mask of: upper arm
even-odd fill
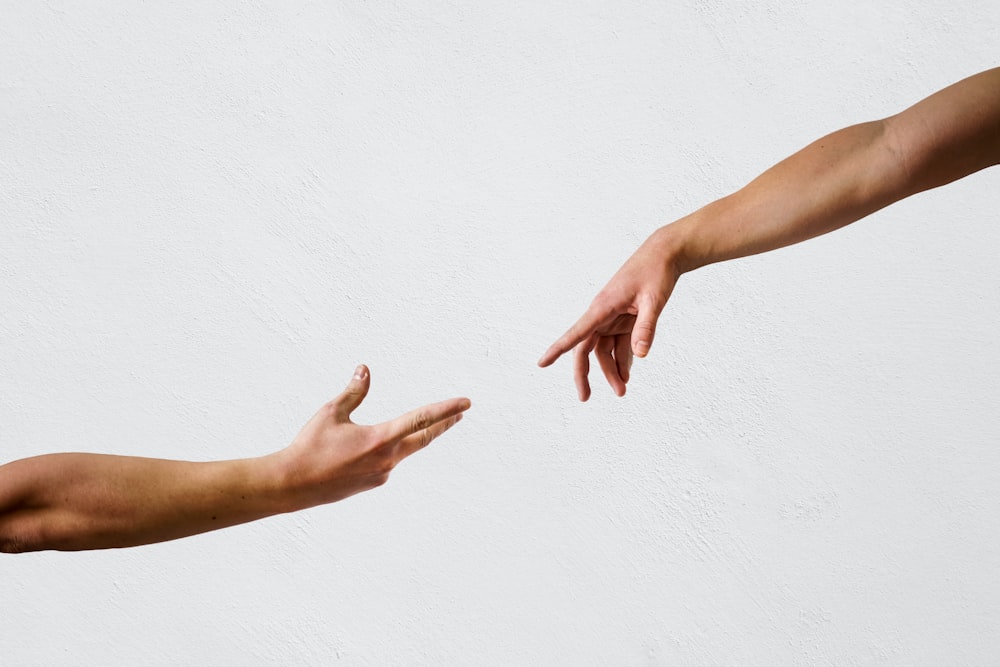
[[[900,195],[905,196],[946,184],[980,170],[1000,163],[1000,68],[994,68],[969,77],[935,93],[898,114],[886,119],[886,138],[900,168]]]

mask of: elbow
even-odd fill
[[[13,554],[26,553],[34,550],[33,549],[27,548],[25,544],[15,537],[9,538],[4,537],[0,539],[0,553],[9,554]]]
[[[13,554],[24,553],[37,550],[37,548],[32,548],[30,542],[21,535],[17,533],[6,530],[0,530],[0,553]]]
[[[46,548],[44,541],[38,531],[33,531],[28,528],[22,517],[6,517],[0,514],[0,553],[13,554],[32,552],[42,550]]]
[[[913,132],[905,120],[896,114],[880,121],[882,131],[880,137],[881,155],[885,158],[881,166],[894,188],[905,193],[904,196],[910,194],[921,174],[921,167],[930,159],[930,147],[926,136]]]
[[[892,175],[892,183],[898,199],[947,184],[981,170],[1000,163],[1000,122],[988,122],[981,119],[968,121],[956,118],[937,118],[929,113],[916,113],[917,106],[883,120],[885,130],[883,136],[884,155],[890,156],[886,171]]]
[[[863,147],[858,154],[852,169],[857,178],[856,204],[861,215],[866,215],[914,193],[915,184],[919,177],[923,146],[913,141],[900,126],[895,116],[857,126],[863,134]]]
[[[40,456],[32,459],[24,459],[0,466],[0,554],[15,554],[39,551],[51,548],[52,527],[44,519],[43,505],[32,491],[36,487],[32,470],[33,461],[41,460]]]

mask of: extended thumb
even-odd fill
[[[345,419],[362,403],[368,392],[370,385],[370,373],[368,367],[362,364],[357,367],[350,381],[344,391],[335,400],[338,416]]]

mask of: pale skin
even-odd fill
[[[619,396],[624,396],[634,356],[645,357],[651,348],[659,317],[681,275],[712,263],[760,253],[793,244],[836,230],[910,195],[946,184],[1000,162],[1000,67],[974,75],[946,88],[894,116],[845,128],[823,137],[763,173],[740,190],[655,231],[625,263],[596,297],[580,319],[542,355],[538,366],[547,367],[564,354],[574,350],[574,375],[580,401],[590,398],[590,358],[592,353],[612,390]]]
[[[470,406],[468,398],[455,398],[425,406],[373,427],[353,423],[349,417],[367,395],[370,385],[370,371],[363,365],[358,368],[345,390],[313,415],[288,447],[263,457],[226,461],[194,462],[80,453],[48,454],[0,465],[0,551],[11,553],[42,550],[78,550],[127,547],[170,540],[337,501],[384,484],[395,466],[455,425]]]

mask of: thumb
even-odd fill
[[[663,303],[654,296],[646,295],[639,298],[637,318],[632,331],[631,344],[634,355],[641,358],[647,355],[654,338],[657,320],[663,309]]]
[[[368,392],[370,385],[370,370],[363,364],[357,367],[352,378],[343,392],[333,400],[337,417],[345,421],[349,419],[351,413],[362,403]]]

